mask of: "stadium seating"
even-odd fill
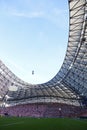
[[[80,116],[81,111],[82,111],[84,110],[79,107],[71,105],[63,104],[59,103],[61,104],[55,103],[49,103],[45,104],[41,103],[39,104],[26,104],[13,106],[1,109],[0,113],[2,114],[0,115],[8,116],[6,115],[11,116],[26,117],[78,117],[79,114]]]

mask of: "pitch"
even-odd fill
[[[87,130],[87,120],[74,119],[64,118],[26,118],[22,117],[24,118],[14,117],[0,117],[0,130]]]

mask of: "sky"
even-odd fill
[[[53,78],[58,72],[63,62],[66,52],[67,45],[68,41],[68,28],[69,23],[68,4],[68,0],[0,0],[0,58],[11,71],[23,80],[29,83],[35,84],[42,83],[46,82]],[[32,70],[34,70],[34,74],[32,76]]]

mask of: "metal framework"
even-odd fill
[[[54,78],[47,82],[42,84],[35,84],[37,85],[30,84],[25,82],[20,79],[15,75],[6,67],[2,61],[0,61],[0,103],[3,104],[8,104],[13,105],[17,104],[45,102],[57,102],[61,103],[72,104],[78,106],[81,104],[83,104],[81,105],[87,104],[87,0],[69,0],[69,25],[69,36],[67,49],[65,58],[60,70],[56,75]],[[10,90],[11,87],[15,87],[16,89],[16,91],[14,91]]]

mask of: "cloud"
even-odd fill
[[[23,12],[13,11],[13,13],[12,11],[10,15],[19,17],[30,18],[38,18],[43,17],[44,13],[41,11],[42,12],[35,11],[37,12],[25,12],[27,13]]]
[[[21,0],[17,0],[19,1],[12,3],[14,2],[10,2],[4,1],[2,5],[3,6],[0,6],[3,9],[0,9],[5,14],[9,16],[12,16],[22,18],[27,18],[31,19],[36,18],[41,18],[45,20],[47,20],[54,24],[58,27],[65,28],[67,26],[68,18],[67,20],[68,10],[62,9],[61,8],[56,6],[57,5],[53,3],[56,3],[52,1],[51,2],[47,1],[39,1],[35,2],[30,0],[29,1],[27,0],[25,1]]]
[[[55,6],[57,5],[53,6],[51,5],[49,1],[49,5],[46,4],[48,4],[48,0],[47,2],[45,1],[46,2],[41,1],[43,2],[39,1],[34,3],[35,2],[32,2],[28,1],[28,0],[24,1],[21,0],[21,3],[20,0],[18,0],[18,2],[10,2],[4,1],[1,3],[0,4],[1,4],[0,7],[3,13],[4,10],[4,12],[18,16],[29,17],[35,17],[42,16],[45,12],[45,16],[46,14],[57,16],[62,14],[60,13],[64,13],[67,11],[65,10],[64,10],[58,7]],[[25,5],[26,1],[29,3],[27,5],[26,3]]]
[[[62,10],[57,8],[54,8],[50,10],[43,10],[37,11],[39,10],[33,11],[26,11],[28,12],[24,11],[20,11],[22,12],[15,10],[9,12],[11,12],[10,15],[18,17],[27,18],[41,18],[49,21],[56,25],[58,27],[65,28],[67,24],[68,20],[67,18],[67,14],[68,14],[66,10]]]

